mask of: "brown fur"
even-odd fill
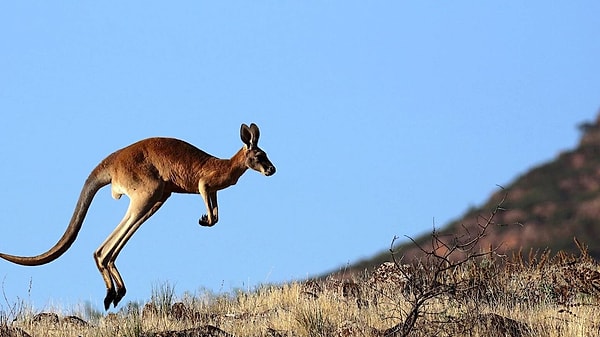
[[[130,204],[123,219],[93,255],[107,287],[107,294],[104,301],[106,310],[112,302],[115,307],[125,294],[126,290],[123,280],[114,264],[118,254],[136,230],[159,209],[172,193],[181,193],[202,194],[208,214],[201,216],[199,223],[204,226],[212,226],[218,222],[217,191],[235,184],[243,173],[250,168],[269,176],[275,173],[275,168],[262,150],[258,147],[259,129],[254,123],[249,126],[242,124],[240,134],[244,146],[231,159],[219,159],[183,141],[170,138],[151,138],[140,141],[115,152],[104,159],[90,174],[84,185],[71,220],[65,232],[59,241],[45,253],[31,257],[24,257],[0,253],[0,257],[17,264],[32,266],[48,263],[60,257],[74,242],[93,198],[97,191],[104,186],[111,184],[112,196],[117,200],[124,194],[130,198]]]

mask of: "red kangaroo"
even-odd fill
[[[259,129],[253,122],[250,126],[241,124],[240,136],[244,145],[231,159],[219,159],[181,140],[170,138],[151,138],[142,140],[110,154],[93,170],[85,182],[76,205],[72,218],[64,234],[54,246],[44,253],[30,257],[17,256],[0,253],[1,258],[20,265],[33,266],[49,263],[62,255],[74,242],[80,230],[92,200],[99,189],[111,183],[112,198],[118,199],[124,194],[129,197],[130,203],[123,219],[94,253],[94,258],[106,285],[107,290],[104,305],[107,311],[111,303],[116,307],[126,292],[125,284],[115,265],[115,261],[119,253],[137,229],[160,208],[172,193],[201,194],[208,212],[200,217],[199,224],[203,226],[214,226],[218,220],[217,191],[236,184],[241,175],[249,168],[268,176],[273,175],[276,170],[264,151],[258,147]]]

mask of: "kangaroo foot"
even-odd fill
[[[117,294],[114,288],[109,288],[108,290],[107,288],[107,293],[105,298],[104,300],[104,304],[105,310],[108,310],[110,306],[110,305],[113,301],[116,298]]]

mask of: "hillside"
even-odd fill
[[[448,224],[438,231],[441,237],[476,232],[478,224],[486,221],[493,209],[505,198],[501,210],[494,216],[494,225],[480,242],[482,247],[499,246],[498,253],[514,253],[520,250],[526,254],[532,251],[549,249],[555,251],[578,252],[574,240],[574,236],[588,247],[589,254],[596,259],[600,259],[600,194],[600,115],[595,122],[580,124],[582,138],[575,149],[561,153],[555,160],[533,168],[496,192],[482,206],[471,209],[459,219]],[[392,258],[387,250],[370,259],[361,261],[342,271],[346,276],[360,271],[369,270]],[[423,255],[416,245],[410,242],[395,247],[396,255],[401,256],[407,261]],[[431,233],[418,238],[412,238],[423,247],[431,247]]]
[[[415,259],[432,249],[431,235],[415,239],[415,243],[394,247],[395,257],[403,256],[403,262],[383,263],[392,259],[388,250],[332,277],[277,285],[263,285],[251,291],[238,290],[231,293],[186,293],[180,298],[176,297],[174,288],[167,283],[154,289],[149,301],[124,303],[117,312],[104,313],[87,306],[68,312],[36,312],[24,301],[0,305],[0,337],[57,336],[128,336],[151,337],[204,336],[302,337],[309,336],[345,337],[354,336],[386,337],[393,336],[468,336],[472,337],[539,336],[592,336],[598,334],[600,287],[600,245],[595,238],[600,224],[600,115],[596,122],[581,125],[582,138],[575,150],[561,153],[555,160],[532,169],[492,195],[484,205],[473,209],[435,234],[438,249],[421,260]],[[509,258],[475,254],[491,248],[500,254],[508,252]],[[455,252],[456,242],[478,243]],[[366,277],[352,277],[366,269],[375,269]],[[353,278],[340,280],[340,276]]]

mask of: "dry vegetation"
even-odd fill
[[[211,294],[189,295],[177,299],[171,286],[165,285],[155,290],[148,304],[127,304],[117,314],[106,314],[90,310],[75,313],[71,316],[48,313],[35,314],[22,305],[13,305],[0,313],[0,336],[268,336],[272,337],[297,336],[324,337],[341,336],[595,336],[600,334],[600,268],[581,245],[579,254],[541,252],[517,253],[510,257],[497,255],[495,246],[483,251],[475,249],[480,239],[497,224],[493,221],[495,214],[503,209],[499,206],[478,227],[478,231],[443,238],[433,231],[429,247],[419,246],[424,257],[406,265],[392,249],[391,260],[371,273],[362,277],[316,280],[279,285],[266,285],[252,291],[218,295]]]
[[[584,253],[579,256],[554,255],[544,252],[523,258],[516,256],[509,261],[486,257],[474,259],[434,276],[439,267],[420,263],[402,265],[392,262],[383,265],[367,279],[350,281],[325,280],[262,287],[253,291],[225,295],[187,296],[177,299],[169,286],[157,290],[151,301],[144,305],[129,304],[117,314],[105,314],[76,313],[75,317],[52,314],[35,314],[22,309],[17,314],[4,314],[0,336],[319,336],[591,336],[600,334],[600,310],[598,303],[600,280],[599,266]]]
[[[593,336],[600,332],[600,309],[598,305],[600,275],[597,264],[585,254],[578,256],[554,255],[542,253],[531,255],[524,259],[518,255],[509,262],[486,257],[468,262],[445,272],[436,279],[433,275],[438,267],[419,263],[400,265],[393,262],[382,265],[371,277],[354,281],[329,280],[287,284],[280,286],[264,286],[254,291],[217,296],[187,296],[177,300],[169,286],[159,289],[153,299],[143,306],[130,304],[117,314],[93,315],[80,313],[66,317],[53,314],[18,313],[14,322],[5,315],[3,322],[4,335],[27,336],[17,332],[17,327],[32,336],[392,336]]]

